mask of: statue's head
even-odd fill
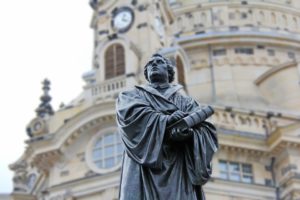
[[[174,80],[174,76],[175,72],[174,68],[171,63],[168,59],[159,54],[153,54],[149,62],[145,65],[144,70],[144,75],[147,81],[151,83],[156,82],[166,82],[170,83]]]

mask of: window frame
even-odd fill
[[[108,127],[110,128],[105,128],[100,130],[89,142],[87,146],[86,155],[86,161],[88,165],[94,172],[98,173],[103,174],[115,171],[121,168],[122,163],[124,148],[120,138],[119,142],[117,142],[116,137],[118,135],[118,131],[117,127]],[[104,141],[105,136],[109,135],[114,133],[113,142],[109,144],[104,144],[105,145],[101,147],[99,146],[95,148],[95,145],[101,140],[102,146],[103,144],[103,139]],[[111,145],[114,149],[112,156],[105,156],[105,147],[111,147]],[[105,160],[110,159],[110,158],[114,158],[114,162],[113,166],[106,168],[105,167]],[[94,150],[96,149],[102,149],[101,157],[97,159],[94,158]],[[123,152],[122,150],[119,154],[118,151],[118,144],[120,144],[123,148]],[[102,162],[102,167],[100,167],[96,163],[100,161]],[[117,158],[120,157],[119,159]]]
[[[254,55],[255,51],[254,53],[254,48],[252,47],[238,47],[234,48],[234,50],[235,54],[246,55]]]
[[[255,181],[254,180],[253,165],[249,163],[245,163],[233,161],[228,161],[220,159],[218,162],[220,178],[224,180],[232,181],[236,182],[240,182],[248,184],[254,184]],[[233,176],[231,175],[238,175],[239,179],[240,180],[236,180],[232,178]],[[251,181],[244,181],[247,179],[243,178],[246,176],[251,177]],[[250,167],[250,172],[245,172],[244,169],[246,167]],[[238,170],[233,170],[233,165],[234,165],[238,166]],[[221,164],[226,167],[221,167]]]
[[[126,51],[124,46],[120,43],[114,43],[112,44],[111,44],[105,49],[104,54],[104,79],[107,80],[112,79],[119,76],[125,75],[126,71]]]

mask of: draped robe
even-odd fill
[[[125,148],[121,175],[120,192],[119,196],[120,200],[194,200],[205,199],[202,187],[210,178],[212,171],[211,160],[218,147],[215,127],[211,124],[207,122],[203,122],[193,128],[193,137],[185,141],[175,142],[167,139],[167,117],[175,111],[180,110],[187,113],[192,113],[200,108],[196,101],[189,97],[181,95],[178,91],[182,86],[177,85],[173,85],[162,95],[154,88],[149,85],[144,86],[136,86],[133,90],[120,93],[117,102],[117,121],[122,140]]]

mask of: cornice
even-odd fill
[[[211,44],[228,44],[247,43],[251,43],[255,44],[259,43],[264,44],[269,44],[283,46],[293,47],[299,49],[300,47],[300,34],[294,34],[286,32],[287,33],[281,33],[269,31],[260,31],[258,27],[258,30],[248,31],[242,31],[244,30],[236,31],[229,31],[208,30],[204,33],[200,34],[195,33],[187,36],[183,35],[179,37],[174,39],[177,43],[184,46],[184,47],[188,47],[203,46]],[[254,26],[253,29],[257,29]]]
[[[94,105],[87,109],[79,113],[70,119],[62,126],[58,129],[56,133],[52,133],[54,137],[47,143],[42,143],[42,145],[38,145],[39,141],[38,141],[31,145],[35,145],[35,150],[32,155],[35,156],[56,150],[63,151],[64,148],[72,143],[72,141],[87,130],[94,127],[100,123],[104,123],[108,121],[113,121],[115,114],[114,107],[116,102],[112,100],[111,101],[107,101],[100,104]]]
[[[299,64],[295,61],[291,62],[290,62],[282,64],[278,66],[274,67],[269,70],[268,70],[263,74],[257,78],[254,82],[256,85],[260,85],[261,83],[269,77],[273,75],[282,70],[292,67],[297,67],[297,64]]]
[[[83,193],[92,193],[92,191],[96,191],[98,192],[113,187],[117,187],[119,183],[120,174],[120,170],[116,170],[116,171],[109,173],[104,174],[100,174],[94,173],[93,175],[76,179],[69,181],[63,182],[56,185],[50,186],[48,189],[49,192],[61,191],[62,189],[75,188],[73,189],[77,188],[74,191],[74,195],[76,192],[76,196],[83,195]],[[80,188],[84,185],[94,185],[94,187],[90,187],[91,191],[87,191],[84,186],[80,191]],[[110,179],[111,181],[109,182],[106,181]]]
[[[220,6],[226,6],[229,8],[252,8],[270,10],[276,10],[276,11],[280,10],[290,14],[295,14],[299,16],[300,16],[299,8],[296,8],[290,5],[282,4],[277,4],[274,2],[258,1],[254,2],[256,1],[250,0],[252,1],[247,1],[247,4],[241,4],[241,1],[231,2],[226,1],[220,2],[212,2],[194,3],[187,5],[183,5],[179,3],[177,7],[173,6],[170,6],[170,9],[173,11],[174,15],[180,15],[186,13],[190,13],[190,12],[202,10],[209,9]]]

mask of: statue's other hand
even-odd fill
[[[167,120],[167,124],[170,125],[178,121],[183,118],[187,115],[186,113],[180,110],[178,110],[176,111],[170,115],[169,116]]]
[[[183,131],[181,129],[177,128],[173,128],[170,133],[170,139],[176,141],[183,141],[188,139],[192,137],[193,131],[193,129],[191,128],[187,129]]]

